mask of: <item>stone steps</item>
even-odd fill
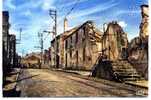
[[[125,78],[122,80],[127,81],[137,81],[141,79],[139,78],[131,77],[129,78]]]
[[[121,76],[133,75],[134,76],[141,76],[137,73],[125,72],[117,72],[116,70],[116,74],[117,73]]]
[[[111,62],[113,71],[117,74],[119,78],[123,78],[121,79],[125,81],[130,81],[128,80],[133,81],[140,80],[141,76],[139,74],[136,70],[137,69],[133,68],[133,67],[128,61],[122,60],[124,61],[121,60],[119,61]]]
[[[115,71],[119,72],[123,72],[134,73],[138,73],[136,70],[132,69],[126,69],[120,68],[122,69],[112,69]]]

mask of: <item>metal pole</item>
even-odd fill
[[[55,49],[56,53],[56,65],[55,63],[56,67],[57,69],[57,61],[58,55],[57,46],[58,48],[57,41],[57,36],[56,38],[57,32],[57,11],[55,11],[55,41],[56,49],[55,47],[56,51]]]
[[[41,39],[41,64],[42,66],[43,62],[43,33],[40,33]],[[41,67],[40,65],[40,69]]]
[[[57,56],[58,56],[57,52],[58,54],[57,49],[57,37],[56,39],[57,31],[57,11],[55,10],[50,10],[50,18],[51,16],[55,23],[53,30],[54,28],[54,37],[55,35],[54,40],[55,38],[54,43],[54,51],[55,57],[54,55],[55,62],[54,63],[56,68],[57,66]]]

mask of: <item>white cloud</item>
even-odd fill
[[[74,5],[77,2],[76,0],[72,0],[72,2],[68,2],[68,3],[67,2],[62,5],[59,6],[62,8],[62,7],[68,7],[68,6],[71,6]],[[82,3],[88,1],[88,0],[79,0],[78,3]],[[90,0],[89,0],[90,1]],[[92,0],[91,1],[92,1]]]
[[[140,10],[119,10],[115,12],[114,15],[118,17],[120,15],[125,14],[134,15],[132,14],[136,15],[134,14],[140,14]]]
[[[30,1],[29,1],[25,3],[18,5],[16,10],[23,11],[21,10],[27,9],[36,8],[42,5],[42,0],[32,0]],[[36,2],[36,3],[35,4],[35,2]],[[31,5],[32,5],[32,6],[31,7]]]
[[[55,0],[44,0],[42,5],[42,9],[45,10],[49,10],[51,8],[55,9],[55,7],[53,5]]]
[[[89,15],[94,13],[98,12],[102,13],[101,12],[109,9],[119,4],[115,2],[115,3],[112,1],[110,1],[105,3],[89,8],[88,10],[88,8],[83,10],[77,11],[71,15],[70,14],[70,18],[75,18]]]
[[[8,8],[13,9],[14,9],[15,11],[16,7],[12,2],[14,0],[6,0],[5,2],[7,3],[5,3]]]
[[[125,28],[127,25],[125,21],[119,21],[118,23],[121,27]]]

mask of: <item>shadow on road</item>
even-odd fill
[[[13,82],[19,82],[23,80],[29,79],[40,75],[41,74],[36,74],[38,75],[35,75],[27,77],[20,79],[19,79],[16,81]]]
[[[22,91],[16,91],[16,89],[12,89],[10,90],[6,90],[8,91],[4,90],[3,93],[3,97],[19,97],[21,92]]]
[[[3,90],[3,97],[19,97],[21,92],[22,91],[17,91],[15,86],[13,89],[5,90]],[[32,78],[37,76],[41,74],[36,74],[38,75],[35,75],[27,77],[20,79],[19,79],[15,81],[6,81],[5,85],[8,85],[16,82],[20,82],[20,81]]]

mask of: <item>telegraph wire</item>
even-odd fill
[[[74,10],[80,0],[77,0],[77,1],[70,10],[66,15],[65,18],[70,15],[73,10]]]
[[[66,17],[62,17],[64,18],[58,22],[57,25],[65,18],[70,15],[72,11],[76,8],[77,5],[80,0],[77,0],[73,6],[67,13],[65,16]],[[44,38],[44,42],[46,40],[49,34],[47,34],[48,35]],[[63,5],[62,10],[65,8]],[[57,7],[56,6],[56,8],[57,8]]]
[[[71,13],[75,8],[80,0],[77,0],[71,9],[69,10],[65,16],[66,17],[63,17],[63,19],[59,21],[59,23],[58,24],[65,18],[71,14]],[[64,8],[64,7],[63,6],[63,8]]]

